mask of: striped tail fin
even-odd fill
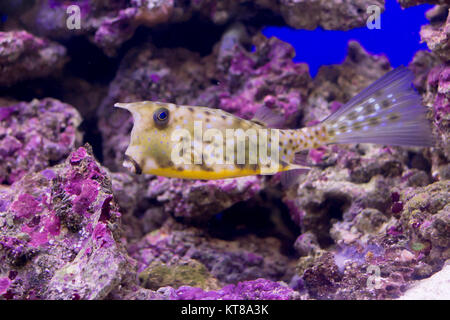
[[[330,143],[370,143],[386,145],[419,146],[434,146],[434,139],[431,128],[431,124],[426,116],[427,110],[421,103],[421,98],[412,87],[413,73],[405,67],[399,67],[380,78],[353,98],[336,112],[323,121],[330,138]]]

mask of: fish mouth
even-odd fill
[[[141,167],[134,159],[127,155],[124,156],[123,166],[133,173],[138,174],[138,175],[142,174],[142,169]]]

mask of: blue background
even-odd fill
[[[341,63],[347,54],[347,44],[349,40],[357,40],[369,53],[385,54],[393,67],[409,64],[417,50],[427,49],[426,43],[420,43],[420,37],[419,33],[421,25],[429,23],[425,17],[425,12],[434,6],[425,4],[405,9],[401,9],[400,5],[394,0],[386,0],[385,10],[381,15],[381,29],[369,29],[365,26],[347,31],[331,31],[318,28],[312,31],[304,30],[296,30],[292,28],[268,26],[263,31],[264,35],[268,37],[273,36],[290,43],[296,50],[295,62],[305,62],[309,64],[311,76],[315,76],[320,66]]]

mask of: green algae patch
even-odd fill
[[[199,287],[206,290],[211,290],[219,288],[217,279],[213,278],[203,264],[195,260],[187,260],[175,265],[170,265],[157,261],[153,262],[144,270],[139,275],[139,281],[141,286],[148,289],[156,290],[161,287],[170,286],[178,289],[181,286],[188,286]]]

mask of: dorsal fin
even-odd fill
[[[261,106],[255,113],[251,121],[265,126],[271,128],[278,128],[283,126],[285,121],[283,116],[276,113],[267,107],[265,106]]]

